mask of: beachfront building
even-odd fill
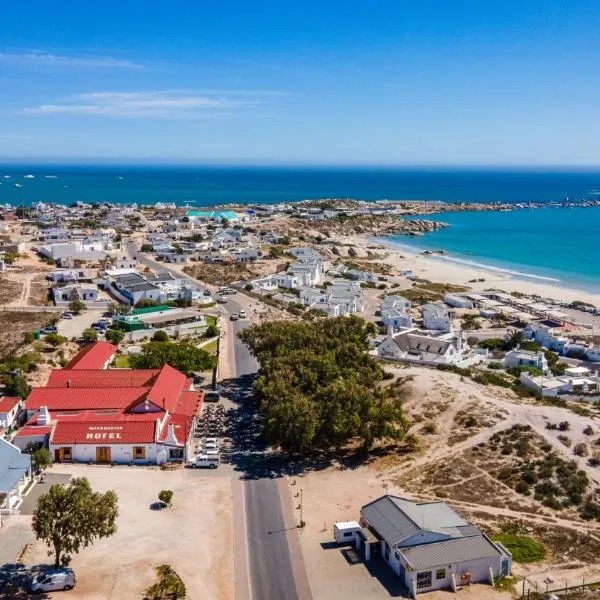
[[[600,389],[600,378],[592,373],[587,367],[572,367],[566,369],[564,375],[555,377],[551,375],[532,375],[526,371],[522,372],[519,377],[521,385],[536,392],[538,394],[544,397],[556,397],[562,395],[597,395]]]
[[[434,303],[427,303],[422,306],[423,327],[428,330],[444,331],[448,332],[452,330],[452,322],[446,306],[442,304]]]
[[[25,404],[29,422],[16,435],[15,442],[21,448],[31,441],[37,441],[47,445],[55,462],[66,462],[140,464],[159,464],[167,461],[187,459],[192,451],[193,433],[202,404],[203,393],[194,390],[190,379],[169,365],[156,369],[103,369],[103,356],[99,355],[96,361],[86,361],[89,368],[74,368],[69,365],[64,369],[52,371],[45,387],[33,388]],[[74,362],[81,365],[81,359]]]
[[[408,312],[411,307],[411,302],[407,299],[398,295],[389,295],[384,298],[381,303],[379,309],[381,320],[386,328],[392,327],[393,329],[410,328],[413,326],[413,320],[411,316]]]
[[[538,351],[530,351],[517,349],[506,352],[503,362],[504,368],[519,367],[529,367],[537,369],[543,373],[548,372],[548,364],[544,352]]]
[[[323,289],[307,286],[301,287],[299,297],[302,304],[310,309],[320,310],[324,312],[330,317],[344,316],[361,312],[363,311],[364,301],[364,295],[360,287],[359,283],[346,280],[334,280],[331,284]]]
[[[511,575],[512,555],[501,543],[493,541],[471,524],[466,521],[444,502],[414,502],[404,498],[386,495],[362,507],[360,514],[360,530],[355,537],[355,544],[360,547],[364,546],[365,558],[369,561],[374,548],[406,586],[413,599],[419,593],[448,588],[456,592],[460,587],[478,583],[488,583],[493,586],[495,578]]]
[[[444,302],[449,306],[455,308],[473,309],[473,302],[468,298],[464,296],[453,294],[446,294],[444,297]]]
[[[467,341],[465,330],[446,332],[440,332],[424,331],[417,328],[408,328],[395,331],[390,326],[387,336],[378,347],[376,351],[379,356],[390,360],[434,366],[444,364],[452,364],[463,367],[479,363],[484,359],[483,355],[472,353]]]

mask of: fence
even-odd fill
[[[520,597],[519,595],[520,600],[549,600],[553,595],[558,596],[561,600],[570,598],[575,600],[581,597],[580,595],[587,589],[600,589],[600,579],[588,581],[582,578],[581,582],[577,581],[565,581],[562,586],[557,582],[542,582],[544,583],[532,582],[524,579],[522,583],[522,589]]]
[[[21,306],[23,307],[15,306],[8,306],[4,305],[0,307],[2,311],[11,312],[41,312],[58,313],[63,312],[64,309],[58,308],[54,306]]]

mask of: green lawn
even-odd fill
[[[203,346],[202,345],[202,349],[208,352],[216,353],[217,347],[217,341],[216,339],[207,344]]]
[[[115,360],[115,367],[118,368],[130,368],[129,360],[129,356],[125,355],[118,355]]]
[[[217,317],[212,315],[205,315],[206,319],[206,325],[208,326],[212,324],[212,325],[216,325],[217,321]]]
[[[493,535],[492,540],[501,542],[512,554],[514,561],[518,563],[530,563],[540,561],[546,554],[546,549],[540,542],[531,537],[520,535],[504,533]]]

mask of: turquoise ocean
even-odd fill
[[[76,201],[148,204],[158,202],[173,202],[179,205],[206,206],[230,203],[277,203],[319,198],[434,200],[445,202],[560,202],[566,197],[600,199],[600,170],[514,169],[448,169],[210,166],[147,166],[35,165],[0,164],[0,203],[25,204],[40,201],[69,204]],[[415,249],[444,249],[452,260],[463,261],[514,272],[525,277],[533,276],[547,278],[561,284],[600,290],[600,208],[548,208],[505,212],[450,213],[435,218],[449,222],[450,228],[415,238],[389,238],[388,242],[408,245]]]

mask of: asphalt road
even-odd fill
[[[243,491],[246,522],[246,545],[251,595],[253,600],[299,600],[291,559],[277,479],[273,478],[248,479],[244,479]],[[231,322],[232,339],[234,355],[234,375],[236,379],[257,372],[258,364],[248,349],[237,336],[237,333],[249,325],[247,320]],[[163,264],[150,259],[139,253],[136,242],[126,242],[125,246],[129,254],[137,257],[137,261],[153,268],[170,272],[176,276],[185,278],[198,285],[198,280],[185,276]],[[239,313],[240,307],[230,295],[226,304],[218,305],[229,314]],[[242,510],[238,505],[237,510]]]

